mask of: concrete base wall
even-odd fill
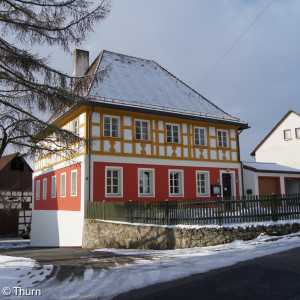
[[[300,231],[300,223],[296,222],[292,224],[259,225],[245,226],[241,227],[237,226],[229,227],[206,227],[180,226],[156,226],[125,223],[120,223],[97,220],[92,220],[86,219],[84,223],[82,248],[109,248],[142,249],[154,249],[158,250],[187,248],[194,247],[211,246],[233,242],[235,240],[250,240],[255,238],[264,233],[271,236],[275,236],[288,234]]]

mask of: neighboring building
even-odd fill
[[[4,156],[0,159],[0,235],[16,234],[20,235],[26,224],[31,223],[31,206],[32,184],[32,175],[33,171],[23,157],[23,156],[18,153]]]
[[[300,193],[300,169],[296,169],[272,163],[243,162],[244,191],[245,195],[260,195],[283,194],[291,194]]]
[[[275,163],[293,168],[300,169],[300,115],[291,109],[259,144],[251,154],[251,155],[255,157],[256,162],[268,162]]]
[[[93,141],[90,148],[86,145],[78,143],[73,146],[78,153],[70,162],[59,155],[38,156],[35,162],[34,183],[35,193],[31,243],[35,246],[81,246],[85,203],[89,201],[144,201],[189,199],[212,196],[211,185],[221,185],[221,195],[228,196],[242,194],[241,164],[239,157],[239,133],[248,127],[247,123],[226,113],[164,69],[154,61],[137,58],[106,51],[102,51],[90,67],[88,63],[88,51],[75,50],[73,76],[104,74],[101,80],[92,80],[85,94],[87,101],[84,105],[78,106],[53,115],[50,122]]]

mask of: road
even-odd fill
[[[223,299],[264,300],[287,300],[300,300],[300,247],[295,249],[247,261],[228,267],[215,270],[202,274],[195,275],[182,279],[170,282],[153,285],[142,289],[132,291],[118,296],[113,299],[117,300],[133,300],[137,299],[150,300],[167,300],[186,299],[190,300],[194,299],[209,300]]]

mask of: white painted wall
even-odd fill
[[[48,210],[40,210],[38,211],[33,211],[32,217],[31,234],[30,246],[39,247],[54,247],[75,246],[81,247],[82,245],[83,219],[84,221],[83,212],[64,211]]]
[[[295,128],[300,128],[300,116],[293,112],[278,126],[278,127],[270,136],[260,147],[256,152],[255,158],[257,162],[271,162],[283,165],[294,168],[300,169],[300,139],[295,137]],[[291,129],[292,139],[288,141],[284,140],[284,130],[288,130],[286,129]]]

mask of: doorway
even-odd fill
[[[227,198],[232,196],[232,178],[230,173],[222,173],[222,191],[223,197],[225,197]]]

